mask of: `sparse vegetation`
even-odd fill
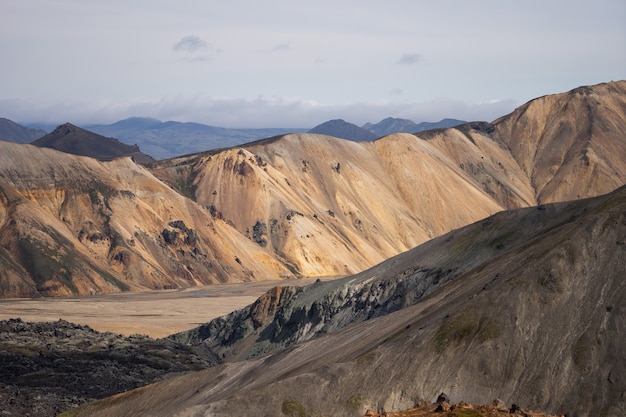
[[[40,292],[47,292],[54,289],[46,287],[46,283],[50,280],[58,280],[73,293],[77,294],[78,290],[72,280],[72,275],[71,271],[75,264],[75,255],[72,253],[67,253],[56,248],[48,246],[44,242],[28,238],[21,238],[18,243],[22,253],[22,263],[31,276],[37,287]],[[50,236],[54,238],[61,236],[48,230]]]
[[[286,416],[291,417],[306,417],[307,413],[305,407],[297,400],[290,399],[284,401],[281,408],[282,413]]]
[[[351,409],[355,411],[357,411],[361,405],[362,401],[362,398],[360,394],[359,394],[355,396],[352,396],[346,400],[346,405]]]
[[[458,344],[476,337],[481,343],[498,337],[500,333],[499,325],[496,319],[479,317],[473,308],[460,313],[454,318],[446,318],[439,328],[435,336],[435,348],[438,353],[442,353],[451,343]]]
[[[194,201],[196,200],[196,194],[197,186],[198,185],[194,184],[195,180],[195,176],[190,173],[192,172],[184,172],[183,168],[178,167],[176,171],[178,175],[176,178],[174,185],[175,190],[179,192],[182,195]]]
[[[368,363],[370,363],[374,360],[376,356],[374,352],[369,352],[357,358],[356,363],[358,366],[362,366]]]

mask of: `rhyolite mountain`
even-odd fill
[[[29,145],[0,142],[0,297],[26,297],[119,292],[129,290],[180,288],[219,282],[294,277],[289,268],[270,253],[235,230],[228,223],[214,218],[208,210],[173,190],[129,157],[102,161]]]
[[[416,133],[428,130],[454,127],[466,123],[466,121],[448,118],[443,119],[438,122],[421,122],[417,124],[411,120],[399,118],[388,117],[375,124],[367,123],[361,127],[370,131],[378,137],[380,137],[394,133]]]
[[[0,293],[2,297],[80,294],[162,288],[179,288],[216,282],[346,275],[361,271],[431,239],[502,210],[588,197],[610,192],[626,182],[626,81],[574,89],[569,92],[535,99],[492,123],[476,122],[414,134],[398,133],[370,142],[353,142],[322,135],[299,133],[269,138],[239,147],[200,153],[139,166],[128,157],[106,162],[8,142],[0,142]]]
[[[308,133],[313,133],[320,134],[353,141],[372,141],[381,136],[379,136],[373,133],[368,130],[346,121],[342,119],[333,119],[318,125],[308,131]]]
[[[87,156],[100,160],[108,160],[116,158],[128,156],[132,157],[139,163],[143,163],[154,162],[153,158],[141,152],[139,146],[135,145],[127,145],[114,138],[108,138],[90,131],[80,128],[70,123],[66,123],[59,126],[52,132],[32,142],[34,146],[49,148],[76,155]]]
[[[18,143],[29,143],[47,134],[46,132],[40,129],[34,129],[23,126],[15,122],[5,118],[0,118],[0,140]]]
[[[227,148],[260,139],[293,132],[301,131],[304,129],[274,128],[244,129],[232,129],[196,123],[171,121],[163,122],[157,119],[142,117],[133,117],[110,124],[86,125],[85,128],[99,134],[117,138],[126,144],[136,144],[148,154],[158,159],[164,159],[220,148]]]
[[[498,397],[504,402],[556,414],[622,416],[626,413],[626,338],[626,276],[626,186],[600,197],[505,211],[439,237],[354,276],[304,287],[278,286],[246,308],[214,320],[198,328],[172,336],[169,340],[189,346],[201,354],[221,358],[225,363],[203,371],[164,381],[71,411],[77,416],[155,415],[202,416],[277,415],[314,415],[357,416],[369,409],[377,412],[405,410],[424,400],[433,401],[442,390],[453,399],[485,404]]]

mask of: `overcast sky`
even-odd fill
[[[531,0],[519,1],[319,0],[315,1],[251,0],[0,0],[0,116],[20,122],[109,123],[132,116],[146,116],[166,120],[191,121],[226,127],[311,127],[330,119],[341,118],[360,125],[390,116],[420,121],[436,121],[448,117],[470,120],[493,120],[529,100],[542,95],[567,91],[579,86],[626,78],[626,0]]]

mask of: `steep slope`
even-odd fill
[[[215,221],[208,211],[177,193],[129,158],[122,158],[107,162],[67,154],[44,148],[0,142],[0,282],[1,297],[30,297],[40,295],[62,295],[149,289],[178,288],[224,281],[244,281],[293,276],[286,267],[272,258],[270,253],[247,239],[223,221]]]
[[[305,276],[343,275],[360,271],[387,258],[452,229],[476,221],[502,209],[501,205],[491,197],[471,178],[429,142],[408,134],[399,134],[373,142],[351,142],[327,136],[308,134],[292,134],[286,136],[251,144],[241,148],[175,160],[150,166],[156,175],[174,186],[192,193],[197,202],[228,222],[260,246],[269,249]],[[525,205],[526,201],[520,199],[516,205]]]
[[[431,241],[360,274],[337,281],[316,283],[309,287],[275,289],[264,298],[250,308],[214,321],[204,347],[217,353],[231,349],[248,354],[306,340],[257,359],[225,364],[118,396],[114,400],[88,405],[76,414],[96,416],[169,414],[181,416],[280,415],[282,410],[297,409],[309,414],[342,416],[363,415],[368,408],[377,412],[408,409],[422,399],[433,400],[442,390],[455,399],[484,404],[496,398],[537,410],[570,415],[622,416],[626,411],[626,341],[622,336],[626,330],[624,271],[626,267],[626,187],[597,198],[504,212]],[[199,332],[189,332],[176,337],[196,345]]]
[[[504,141],[515,159],[530,178],[539,202],[562,201],[609,192],[623,184],[626,173],[626,89],[626,80],[575,89],[567,93],[546,96],[530,101],[512,113],[495,121],[494,126],[498,136]]]
[[[29,143],[47,134],[45,131],[38,129],[32,129],[21,125],[5,118],[0,118],[0,140],[18,143]]]
[[[353,141],[371,141],[379,138],[375,134],[366,129],[360,127],[352,123],[347,122],[341,119],[333,119],[316,126],[307,132],[310,133],[320,134]]]
[[[150,156],[142,153],[137,145],[132,146],[124,144],[113,138],[108,138],[67,123],[57,127],[54,131],[31,143],[36,146],[54,149],[60,151],[76,155],[89,156],[101,160],[108,160],[125,156],[131,156],[141,163],[146,163],[154,161]]]

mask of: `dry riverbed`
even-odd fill
[[[280,281],[227,284],[222,284],[178,290],[62,298],[26,299],[0,300],[0,320],[12,318],[20,318],[25,321],[54,321],[62,319],[75,323],[89,326],[98,331],[119,333],[124,335],[141,334],[157,338],[193,328],[214,318],[231,312],[252,303],[264,292],[277,285],[308,285],[316,279],[301,279],[296,281]]]

